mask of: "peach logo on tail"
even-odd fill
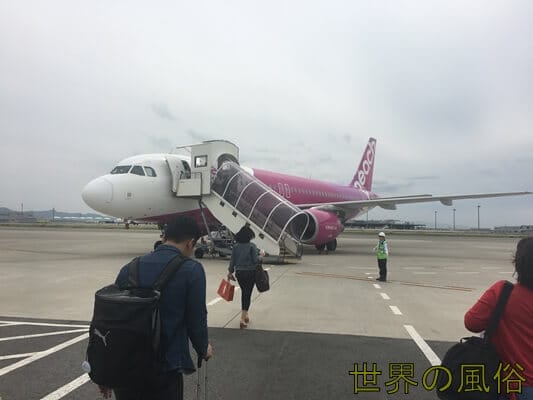
[[[367,150],[357,172],[357,180],[354,185],[357,189],[364,189],[369,174],[372,170],[374,160],[375,152],[375,141],[370,141]]]

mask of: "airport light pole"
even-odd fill
[[[435,216],[434,229],[437,230],[437,211],[435,210],[434,212]]]
[[[478,231],[480,231],[480,205],[478,205],[477,208],[477,217]]]
[[[456,210],[457,209],[453,208],[453,231],[455,231],[455,216]]]

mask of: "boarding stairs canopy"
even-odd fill
[[[225,162],[217,171],[212,180],[211,189],[211,198],[204,198],[203,201],[216,218],[235,232],[247,223],[255,232],[257,236],[255,242],[261,247],[268,247],[272,255],[272,245],[276,246],[276,256],[281,248],[298,257],[302,255],[302,246],[300,241],[309,224],[309,218],[307,214],[282,197],[234,162]]]
[[[180,165],[175,166],[175,161],[167,159],[173,177],[172,188],[177,197],[199,200],[201,207],[205,206],[214,217],[234,233],[238,232],[244,225],[248,225],[254,232],[256,237],[253,241],[261,248],[271,255],[280,255],[280,250],[288,252],[298,257],[302,254],[301,239],[309,225],[309,216],[245,170],[238,164],[239,154],[238,147],[227,141],[209,141],[187,147],[190,157],[190,169],[184,177],[182,173],[178,176]]]

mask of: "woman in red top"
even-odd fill
[[[516,388],[519,380],[525,379],[521,384],[523,392],[516,397],[521,400],[533,400],[533,236],[519,240],[514,259],[515,271],[517,275],[517,284],[515,284],[492,340],[500,356],[503,365],[500,378],[503,393],[509,384],[511,388]],[[465,315],[464,319],[465,327],[472,332],[480,332],[486,329],[491,315],[495,307],[505,281],[499,281],[491,286]]]

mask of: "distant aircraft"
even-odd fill
[[[507,192],[435,196],[427,194],[390,197],[380,197],[372,192],[373,171],[376,158],[376,139],[370,138],[355,174],[349,184],[342,185],[258,169],[245,167],[239,167],[253,179],[257,179],[270,195],[279,199],[283,198],[289,204],[306,215],[308,222],[303,233],[299,238],[302,243],[314,245],[319,252],[325,249],[332,251],[337,247],[337,238],[342,231],[344,222],[367,212],[376,206],[392,210],[399,204],[431,202],[438,201],[445,205],[452,205],[452,200],[487,198],[530,194],[530,192]],[[228,225],[227,221],[218,221],[208,209],[202,210],[197,198],[177,198],[177,191],[173,188],[179,178],[186,179],[191,177],[192,160],[190,156],[174,154],[145,154],[127,158],[119,162],[110,173],[95,179],[86,185],[82,192],[82,197],[86,204],[97,211],[126,220],[154,222],[162,225],[177,215],[190,215],[196,219],[205,232],[221,224]],[[219,157],[219,163],[216,167],[211,166],[211,177],[223,168]],[[249,184],[246,188],[240,187],[240,192],[234,195],[238,203]],[[213,141],[204,144],[225,142],[235,146],[229,142]],[[208,165],[195,165],[202,167],[208,168]],[[233,156],[231,160],[238,162]]]

